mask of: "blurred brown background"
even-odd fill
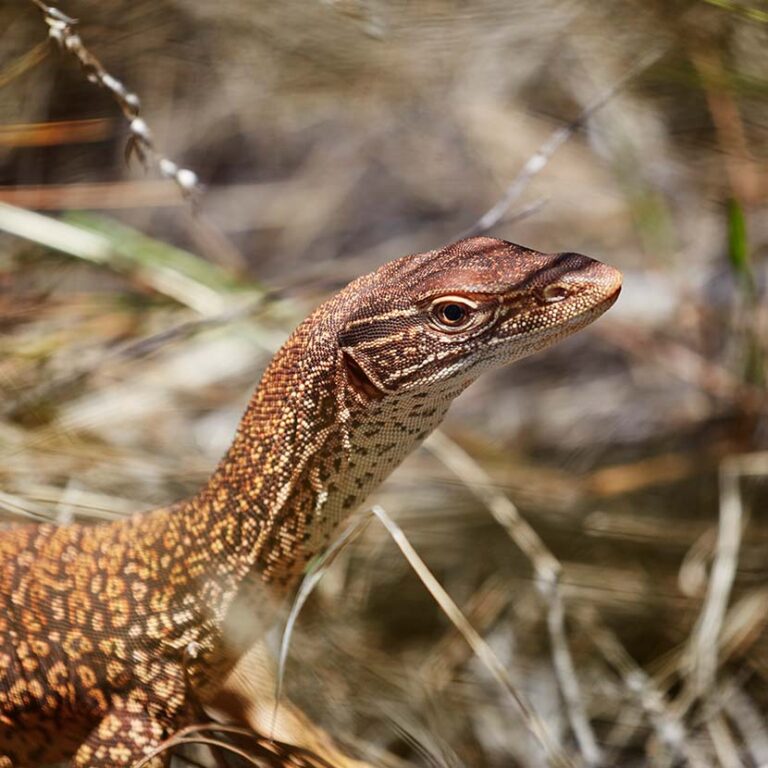
[[[574,119],[641,59],[650,61],[557,152],[491,233],[545,251],[578,250],[623,269],[626,285],[618,304],[594,327],[548,352],[480,380],[452,409],[444,429],[476,461],[474,482],[507,494],[560,563],[566,634],[552,633],[553,603],[531,563],[463,480],[427,449],[410,458],[377,496],[482,633],[565,747],[600,765],[768,765],[768,644],[764,631],[768,610],[768,431],[766,391],[768,348],[768,5],[722,0],[663,2],[524,0],[353,0],[72,2],[59,8],[80,21],[76,31],[109,72],[137,94],[159,150],[198,174],[207,189],[194,208],[152,165],[124,162],[128,125],[111,95],[89,82],[74,58],[48,42],[44,17],[30,1],[0,6],[0,481],[2,520],[112,517],[167,502],[195,491],[226,447],[245,402],[272,352],[308,310],[342,283],[398,255],[438,247],[464,231],[493,203],[552,131]],[[388,766],[539,766],[545,762],[509,699],[457,635],[379,525],[374,522],[331,568],[302,618],[287,677],[288,691],[354,750]],[[552,653],[567,638],[576,676],[562,671]],[[22,208],[59,220],[28,218]]]

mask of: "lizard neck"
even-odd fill
[[[203,491],[180,507],[177,518],[198,556],[192,553],[192,560],[207,558],[206,590],[210,608],[225,610],[244,581],[266,583],[273,594],[294,585],[310,560],[325,548],[337,527],[360,505],[369,494],[441,420],[456,392],[447,391],[437,400],[425,390],[369,401],[350,387],[334,330],[321,313],[314,313],[294,333],[269,366],[240,423],[233,443]]]

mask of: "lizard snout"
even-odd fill
[[[562,254],[567,269],[558,281],[563,284],[577,288],[589,288],[596,289],[607,297],[618,295],[622,284],[622,274],[617,269],[589,257],[576,253]]]

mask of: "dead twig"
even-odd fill
[[[650,723],[659,742],[668,747],[694,768],[707,768],[709,762],[696,745],[688,736],[685,725],[681,719],[670,707],[663,692],[652,678],[641,668],[627,651],[617,636],[601,622],[594,608],[578,611],[576,618],[584,627],[586,634],[606,661],[620,676],[627,690],[640,706]]]
[[[134,153],[143,164],[151,160],[163,176],[174,181],[186,197],[202,191],[197,175],[191,170],[180,167],[157,149],[149,127],[140,114],[140,100],[136,94],[128,90],[122,82],[107,71],[98,58],[86,48],[80,36],[75,30],[78,21],[55,7],[47,4],[41,0],[30,0],[42,13],[49,30],[49,37],[78,61],[88,81],[105,89],[115,100],[128,122],[130,136],[126,151],[126,160]]]
[[[0,127],[0,146],[13,147],[31,147],[58,146],[65,144],[100,142],[109,136],[113,121],[110,117],[25,124],[13,124]],[[30,187],[24,187],[20,185],[0,186],[0,193],[7,202],[14,202],[7,197],[17,190],[32,190],[42,194],[48,189],[66,190],[70,186],[78,187],[81,185],[38,185]],[[110,187],[109,183],[99,185],[102,191]],[[93,195],[93,202],[97,202],[98,196]],[[178,203],[178,195],[174,190],[175,198]],[[2,87],[2,79],[0,75],[0,87]],[[165,182],[165,186],[173,186]],[[62,207],[76,207],[67,205]]]
[[[734,97],[720,56],[713,45],[707,46],[692,46],[690,57],[701,81],[708,107],[714,126],[718,142],[723,150],[721,154],[731,192],[739,202],[748,206],[758,201],[760,192],[760,180],[758,167],[751,153],[744,125],[737,102]]]
[[[572,122],[555,130],[549,137],[527,161],[496,203],[477,219],[475,223],[461,233],[460,238],[475,236],[486,232],[498,224],[535,176],[543,170],[557,150],[596,112],[606,105],[627,83],[654,63],[661,56],[659,51],[644,56],[602,94],[584,108]],[[525,209],[527,216],[530,207]],[[540,205],[537,200],[536,209]]]
[[[181,729],[163,741],[160,745],[132,764],[131,768],[146,768],[155,757],[179,746],[198,744],[228,752],[259,768],[271,768],[278,763],[295,765],[299,768],[305,766],[315,768],[334,768],[328,762],[311,751],[270,739],[266,739],[259,734],[245,727],[212,722],[192,724]],[[222,739],[203,735],[207,732],[227,734],[252,741],[254,752],[247,751]],[[287,763],[286,758],[292,762]]]
[[[719,763],[722,768],[743,768],[743,764],[739,757],[739,749],[734,740],[731,732],[722,716],[718,715],[710,718],[707,722],[707,729],[710,735]]]
[[[3,68],[0,72],[0,88],[4,87],[10,83],[15,79],[42,61],[48,54],[48,46],[44,43],[40,43],[14,61]]]
[[[764,715],[743,688],[733,680],[725,682],[721,687],[720,699],[724,710],[736,729],[741,733],[742,739],[753,760],[756,765],[768,765],[768,731],[766,727]]]
[[[513,700],[518,708],[528,729],[543,748],[550,764],[554,766],[573,767],[574,763],[557,742],[544,721],[537,713],[525,695],[518,688],[511,678],[506,668],[492,649],[469,622],[453,600],[434,576],[412,546],[402,530],[389,516],[383,508],[376,506],[371,510],[382,523],[409,563],[414,571],[456,629],[461,633],[476,655]]]
[[[421,665],[421,672],[430,682],[430,687],[434,690],[442,690],[451,680],[455,672],[467,659],[472,652],[458,631],[454,628],[449,630],[433,649],[430,658]],[[495,573],[484,582],[464,605],[463,610],[466,617],[479,632],[484,633],[492,626],[509,604],[509,592],[507,580]]]
[[[552,660],[570,724],[585,762],[589,765],[599,765],[602,758],[584,706],[565,632],[565,613],[559,583],[562,565],[546,547],[534,529],[522,518],[517,509],[507,496],[496,488],[492,479],[465,451],[438,429],[425,441],[425,446],[464,483],[468,489],[490,512],[530,561],[534,570],[537,586],[547,605],[547,623],[552,651]]]
[[[720,467],[720,517],[714,558],[707,592],[698,621],[692,633],[689,646],[689,677],[695,695],[700,696],[709,691],[713,686],[718,664],[719,641],[737,567],[742,531],[745,524],[745,517],[739,485],[742,474],[748,474],[755,457],[737,457],[725,459]]]

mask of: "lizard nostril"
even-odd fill
[[[555,303],[564,300],[570,293],[569,289],[565,286],[561,284],[552,284],[544,287],[540,293],[542,300],[548,303]]]

